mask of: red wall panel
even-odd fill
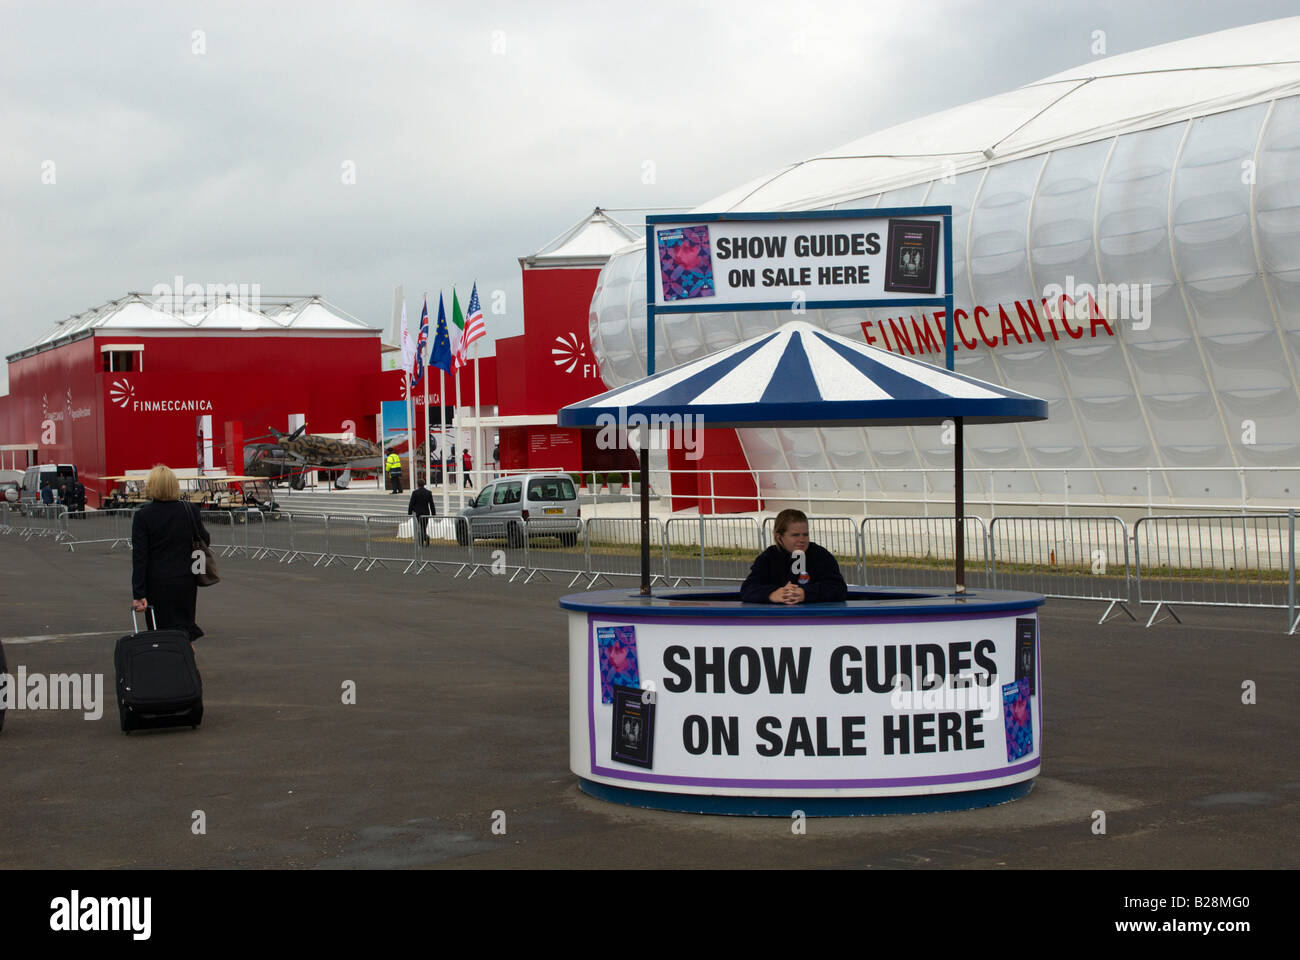
[[[523,271],[523,289],[525,324],[523,361],[527,368],[527,409],[520,412],[553,414],[561,407],[603,392],[607,389],[599,375],[595,358],[588,341],[588,324],[591,303],[600,269],[533,269]]]
[[[224,462],[225,421],[238,422],[246,441],[267,433],[268,426],[286,430],[290,413],[305,414],[310,432],[342,433],[351,420],[358,436],[374,440],[374,416],[380,402],[374,372],[379,365],[379,337],[277,336],[233,333],[228,336],[190,335],[148,336],[139,334],[87,338],[10,363],[10,396],[2,443],[41,443],[38,461],[76,463],[89,490],[108,493],[100,478],[164,462],[182,469],[196,466],[195,417],[211,414],[214,441],[223,448],[215,462]],[[114,343],[144,344],[141,368],[128,372],[103,373],[100,346]],[[42,443],[49,436],[52,422],[54,443]]]

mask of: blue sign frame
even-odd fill
[[[938,205],[844,210],[649,215],[646,219],[647,375],[655,373],[655,318],[657,314],[725,312],[765,310],[780,311],[790,309],[790,301],[769,301],[741,304],[711,304],[696,302],[659,306],[655,306],[656,248],[654,227],[659,224],[743,221],[778,221],[899,218],[913,216],[937,216],[942,218],[942,242],[945,267],[945,292],[943,296],[902,298],[823,301],[806,301],[803,306],[810,309],[838,309],[856,307],[920,306],[945,308],[945,364],[947,370],[954,370],[954,315],[951,205]]]

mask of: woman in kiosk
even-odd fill
[[[741,598],[743,602],[783,604],[837,602],[846,600],[847,587],[833,555],[824,548],[810,541],[807,516],[801,511],[787,508],[779,513],[774,524],[775,543],[757,557],[741,589]]]

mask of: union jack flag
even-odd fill
[[[426,296],[422,311],[418,337],[415,350],[414,367],[410,380],[410,387],[414,389],[419,386],[423,376],[425,348],[428,340],[429,326],[429,321]]]

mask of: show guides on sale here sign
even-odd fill
[[[694,623],[687,629],[669,622],[616,622],[591,614],[587,703],[591,777],[752,791],[768,783],[797,781],[808,789],[876,788],[904,792],[943,783],[993,786],[1031,776],[1040,763],[1041,723],[1037,617],[1032,611],[1015,611],[982,619],[929,620],[920,632],[916,623],[818,623],[815,632],[794,624]]]
[[[698,223],[665,223],[654,226],[655,241],[657,302],[665,305],[697,300],[702,310],[760,302],[789,302],[799,297],[810,305],[847,301],[877,301],[942,295],[946,284],[941,216],[863,218],[718,220]]]

